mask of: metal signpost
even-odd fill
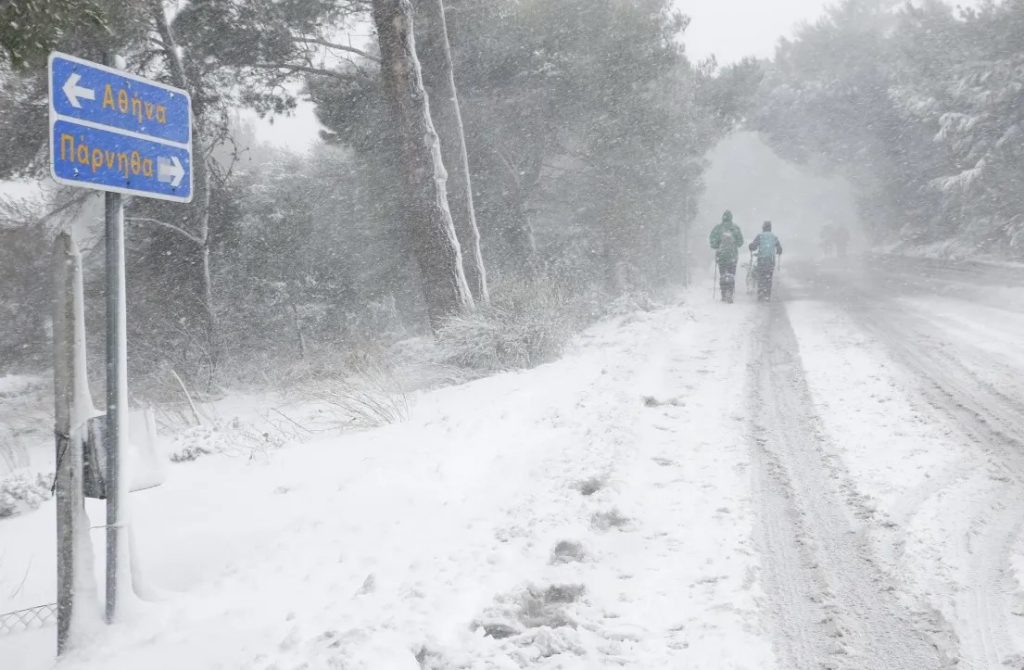
[[[127,412],[127,371],[124,236],[122,194],[188,203],[193,198],[191,99],[186,91],[56,51],[49,57],[49,83],[50,167],[52,177],[61,184],[105,191],[107,340],[106,491],[107,518],[106,615],[109,622],[116,617],[120,576],[127,573],[127,566],[117,567],[128,551],[121,502],[127,489],[122,470]]]

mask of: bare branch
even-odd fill
[[[517,191],[522,191],[521,174],[503,148],[496,146],[491,149],[505,168],[510,176]]]
[[[8,217],[8,223],[15,225],[25,225],[25,226],[42,224],[71,208],[78,206],[85,202],[90,196],[95,195],[95,192],[89,191],[80,191],[67,201],[42,215],[37,217],[27,217],[19,221],[12,217]]]
[[[293,41],[301,43],[313,44],[320,45],[335,50],[343,51],[355,54],[372,61],[380,63],[380,59],[367,52],[357,48],[345,45],[335,43],[319,38],[314,38],[299,36],[293,36]]]
[[[151,224],[171,230],[183,236],[197,245],[201,247],[204,245],[204,241],[199,237],[191,233],[176,225],[149,217],[126,217],[124,222],[132,224]]]
[[[302,72],[319,76],[325,76],[334,78],[344,81],[351,81],[359,78],[355,75],[321,68],[285,63],[258,63],[245,65],[247,67],[261,69],[286,70],[288,75],[297,72]]]

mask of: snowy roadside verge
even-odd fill
[[[62,663],[61,668],[293,668],[434,668],[605,667],[773,668],[771,645],[761,627],[758,558],[751,539],[753,521],[742,407],[746,337],[754,305],[695,304],[633,315],[589,329],[562,360],[533,370],[503,374],[420,395],[407,422],[357,434],[327,437],[246,460],[217,455],[174,467],[167,485],[133,496],[137,537],[149,582],[169,592],[165,601],[144,606],[132,621],[103,630],[100,637]],[[50,667],[48,648],[19,651],[25,669]],[[48,505],[10,528],[49,523],[53,509]],[[27,538],[9,537],[0,523],[0,545]],[[0,642],[0,656],[10,649],[11,638]]]

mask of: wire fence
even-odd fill
[[[57,622],[57,604],[55,603],[0,614],[0,636],[5,636],[45,627]]]

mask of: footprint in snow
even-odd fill
[[[654,396],[646,395],[642,397],[642,401],[645,407],[660,407],[664,406],[683,407],[687,404],[680,397],[676,397],[665,399],[659,399]]]
[[[603,489],[607,483],[607,479],[602,476],[594,476],[578,482],[572,486],[582,495],[588,497]]]
[[[371,573],[366,578],[361,586],[354,595],[359,596],[366,595],[372,593],[376,590],[376,582],[375,575]]]
[[[606,531],[614,529],[621,530],[627,530],[632,529],[634,525],[631,519],[623,514],[615,508],[607,511],[595,513],[591,518],[591,525],[596,529],[602,531]]]
[[[586,558],[586,553],[581,543],[567,540],[562,540],[555,545],[550,562],[552,564],[563,564],[582,561]]]

